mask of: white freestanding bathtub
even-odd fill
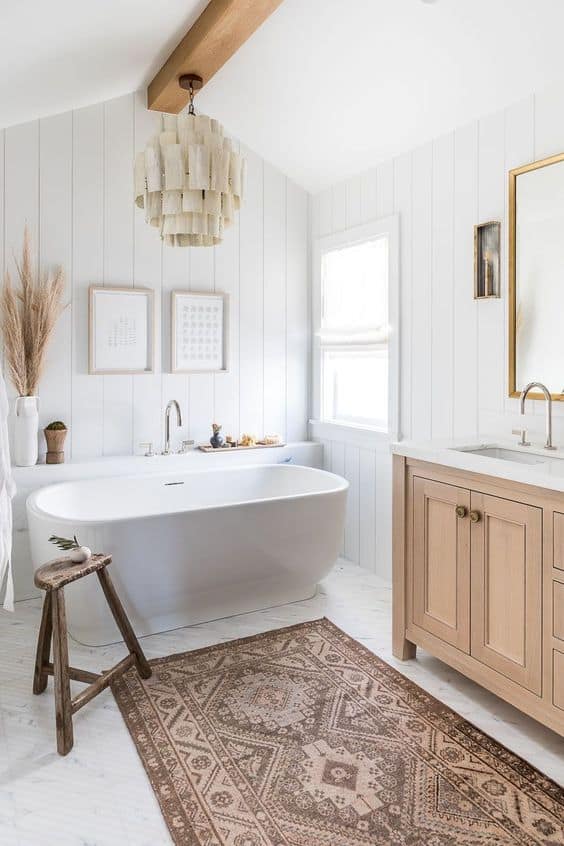
[[[81,544],[114,556],[110,571],[137,635],[145,635],[311,597],[318,581],[328,574],[338,556],[345,516],[347,481],[331,473],[308,467],[285,465],[262,465],[236,468],[97,479],[56,484],[34,491],[26,501],[34,570],[60,553],[47,539],[52,535],[71,537],[76,534]],[[101,645],[116,641],[119,637],[96,578],[89,577],[69,585],[66,590],[68,627],[74,638],[88,645]]]

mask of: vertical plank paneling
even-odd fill
[[[376,454],[376,552],[375,571],[382,579],[391,580],[391,575],[392,499],[391,495],[392,485],[392,460],[388,444],[379,444],[375,450]]]
[[[473,254],[474,248],[473,227],[477,220],[478,198],[478,123],[473,123],[456,131],[454,144],[455,166],[454,210],[454,277],[453,281],[454,303],[453,325],[454,329],[453,350],[454,369],[453,404],[453,432],[456,437],[478,431],[478,374],[476,350],[478,302],[473,299]]]
[[[411,427],[412,437],[419,439],[429,439],[431,435],[431,339],[433,330],[431,284],[432,247],[432,145],[427,145],[413,152],[412,166],[413,170],[412,199],[412,281],[411,374],[412,395],[411,404]]]
[[[412,237],[412,162],[410,153],[395,159],[394,172],[394,192],[395,212],[399,214],[400,236],[400,346],[400,408],[399,431],[401,437],[407,438],[411,437],[411,347],[412,301],[411,255]]]
[[[99,456],[103,454],[103,377],[88,375],[88,285],[103,280],[104,210],[104,105],[96,105],[75,111],[73,120],[73,270],[72,421],[70,433],[73,459]]]
[[[132,155],[134,132],[134,101],[131,94],[104,103],[104,225],[103,248],[104,257],[103,280],[105,285],[133,287],[133,225],[134,221]],[[133,377],[129,375],[112,375],[100,377],[103,381],[103,455],[121,455],[131,453],[133,445]]]
[[[504,299],[493,299],[482,302],[478,311],[478,347],[477,351],[479,374],[480,404],[480,413],[500,415],[503,409],[506,366],[504,356],[504,336],[503,329],[506,311],[506,303]],[[504,212],[505,180],[505,160],[504,151],[505,131],[504,112],[499,112],[479,122],[479,162],[478,209],[479,221],[502,220]],[[501,257],[502,267],[505,260],[505,251],[502,244]]]
[[[64,302],[68,304],[57,324],[48,348],[44,373],[39,387],[40,405],[40,430],[52,420],[63,420],[71,428],[72,396],[71,342],[72,336],[72,280],[73,276],[72,257],[72,113],[67,113],[42,120],[40,124],[39,176],[40,183],[39,228],[39,255],[40,265],[44,271],[61,265],[65,273],[65,289]],[[45,448],[43,438],[40,439],[40,458]]]
[[[431,407],[432,437],[447,438],[452,436],[453,418],[453,363],[452,359],[453,339],[453,212],[454,186],[454,134],[450,133],[433,143],[433,154],[432,253],[432,283],[431,287],[433,322],[433,331],[431,341],[431,354],[432,386]]]
[[[194,438],[194,433],[190,430],[191,416],[190,376],[182,373],[171,373],[171,325],[172,291],[190,290],[190,271],[192,252],[190,248],[178,248],[162,245],[162,291],[161,304],[162,310],[161,321],[163,344],[163,368],[159,414],[159,439],[164,445],[164,414],[166,406],[170,400],[176,400],[180,405],[183,422],[182,429],[178,428],[174,420],[171,430],[171,448],[176,450],[179,446],[182,438]]]
[[[425,146],[360,175],[352,179],[326,190],[315,199],[320,234],[342,226],[344,221],[351,226],[356,219],[357,196],[360,189],[360,221],[365,221],[396,211],[400,218],[401,326],[400,381],[400,420],[402,436],[417,439],[508,432],[518,403],[507,397],[507,171],[528,161],[561,152],[564,147],[564,119],[560,106],[562,87],[561,83],[480,121],[476,121]],[[359,454],[358,516],[359,514],[359,562],[386,578],[390,575],[391,464],[387,448],[378,445],[374,450],[362,449]],[[473,224],[490,219],[502,221],[502,299],[476,303],[473,298]],[[332,440],[330,465],[336,473],[345,473],[345,458],[354,439]],[[543,411],[543,403],[531,403],[537,415]],[[554,417],[564,416],[564,409],[556,405]],[[351,510],[346,521],[350,531]],[[347,554],[351,554],[349,542],[345,544]],[[375,516],[370,525],[368,514]]]
[[[151,288],[154,292],[155,320],[155,373],[133,375],[133,450],[138,451],[140,442],[152,442],[155,450],[160,450],[162,446],[162,368],[170,368],[170,337],[169,298],[164,295],[161,303],[162,285],[162,244],[158,231],[144,222],[144,211],[135,207],[133,211],[133,278],[135,287]],[[133,151],[141,151],[149,138],[155,135],[160,127],[160,115],[146,109],[143,93],[137,92],[134,96],[134,128]]]
[[[370,570],[375,570],[375,543],[376,535],[375,531],[377,515],[376,504],[376,459],[374,450],[360,449],[359,458],[359,565]]]
[[[5,129],[5,192],[4,199],[5,211],[4,234],[5,266],[15,283],[18,278],[15,260],[21,261],[24,229],[27,225],[31,240],[32,261],[37,264],[38,254],[38,241],[39,218],[38,211],[39,189],[38,170],[39,148],[39,122],[35,121],[25,125]],[[16,398],[17,392],[9,378],[7,384],[7,393],[10,400]],[[10,416],[8,424],[11,437],[13,421]]]
[[[286,386],[287,382],[286,365],[286,179],[281,173],[269,165],[265,165],[264,174],[264,428],[266,433],[279,433],[286,437]]]
[[[229,352],[229,368],[227,373],[215,374],[214,379],[215,384],[214,393],[214,415],[217,421],[223,425],[225,433],[237,438],[240,431],[239,420],[239,323],[238,319],[239,307],[239,221],[237,217],[233,224],[225,231],[223,242],[215,248],[215,289],[229,294],[229,325],[228,330]]]
[[[189,427],[191,435],[197,442],[207,442],[211,435],[211,425],[214,420],[214,378],[212,373],[196,373],[189,376],[189,395],[190,399],[189,416]],[[192,291],[201,292],[212,292],[214,288],[214,249],[194,247],[190,249],[190,287]]]
[[[288,209],[286,205],[286,178],[269,165],[263,185],[263,161],[250,150],[245,150],[249,165],[249,182],[243,208],[219,247],[209,250],[163,248],[158,231],[144,223],[144,212],[133,205],[133,155],[160,131],[161,116],[146,110],[143,91],[97,105],[0,132],[0,265],[16,269],[11,255],[20,253],[24,226],[29,225],[35,260],[39,255],[43,269],[61,262],[67,271],[68,298],[73,304],[59,320],[49,351],[40,390],[42,426],[51,418],[63,418],[70,427],[67,452],[77,459],[138,451],[140,442],[151,441],[156,450],[162,449],[164,406],[172,397],[181,403],[184,427],[172,430],[172,448],[176,448],[182,438],[208,439],[211,420],[217,415],[225,430],[237,435],[243,428],[263,435],[265,428],[280,432],[290,440],[307,436],[309,346],[308,195],[301,189],[290,185]],[[155,373],[130,376],[92,376],[88,374],[88,287],[92,283],[153,288],[155,295]],[[171,290],[222,290],[230,294],[229,372],[225,374],[171,374]],[[316,231],[331,230],[332,201],[317,203]]]
[[[240,212],[240,290],[239,309],[240,331],[239,339],[240,393],[240,425],[243,430],[259,436],[264,432],[263,417],[263,244],[263,162],[250,150],[244,150],[248,169],[246,196]]]
[[[345,477],[345,443],[338,441],[332,441],[331,448],[331,471],[336,474]],[[345,544],[344,532],[343,535],[340,554],[344,556]]]
[[[24,229],[27,225],[30,234],[33,260],[37,262],[38,255],[39,207],[39,122],[35,121],[24,125],[9,128],[5,130],[5,197],[4,202],[7,212],[5,218],[5,235],[6,265],[14,279],[18,279],[14,258],[21,259]]]
[[[287,203],[286,224],[287,230],[286,253],[286,357],[287,365],[286,396],[287,418],[286,424],[287,438],[291,441],[301,440],[307,437],[307,424],[309,407],[310,333],[309,300],[308,249],[307,237],[308,197],[297,185],[287,180]]]
[[[359,502],[360,462],[359,450],[356,446],[345,444],[345,476],[349,483],[347,502],[345,529],[345,557],[355,563],[359,563]]]

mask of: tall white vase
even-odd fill
[[[32,466],[37,463],[38,455],[38,429],[39,423],[38,410],[39,398],[35,396],[20,396],[15,400],[14,421],[14,463],[18,466]]]

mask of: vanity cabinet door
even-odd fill
[[[541,695],[542,642],[542,509],[501,498],[471,492],[471,558],[472,562],[471,583],[472,619],[471,654],[478,660],[536,694]]]
[[[470,492],[466,489],[452,485],[415,477],[413,481],[413,623],[464,652],[469,652],[470,600]]]

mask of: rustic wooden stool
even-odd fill
[[[53,674],[55,695],[57,751],[64,756],[73,748],[72,716],[84,705],[107,687],[115,679],[135,664],[140,676],[145,679],[149,678],[152,672],[120,601],[106,568],[112,561],[111,555],[95,554],[82,563],[73,563],[69,557],[59,558],[48,563],[36,571],[34,580],[37,587],[46,591],[43,607],[37,647],[33,685],[33,694],[40,694],[46,689],[48,676]],[[111,611],[129,651],[128,656],[108,671],[99,674],[71,667],[68,663],[68,649],[64,594],[63,586],[96,572]],[[71,700],[70,679],[89,684],[87,688]],[[51,640],[53,640],[53,663],[49,663]]]

